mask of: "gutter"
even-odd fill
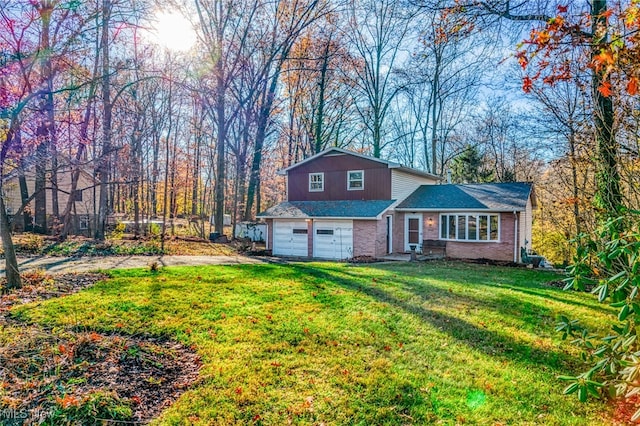
[[[317,220],[380,220],[384,212],[383,212],[374,217],[332,217],[316,216],[302,217],[298,217],[290,216],[292,217],[278,216],[257,216],[257,219],[274,219],[297,220],[312,220],[310,219]]]
[[[441,212],[445,213],[452,212],[465,212],[482,214],[485,213],[507,213],[512,210],[487,209],[475,208],[436,208],[418,208],[400,207],[396,207],[395,210],[401,212]],[[520,211],[525,211],[523,210],[513,210],[514,213]]]

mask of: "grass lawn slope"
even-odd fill
[[[603,322],[608,308],[597,304],[590,295],[564,291],[541,284],[559,277],[543,271],[443,262],[357,266],[337,263],[314,263],[168,268],[155,272],[144,270],[114,271],[111,279],[72,296],[15,307],[13,317],[54,327],[69,327],[86,331],[152,334],[172,338],[194,348],[202,359],[201,380],[156,420],[157,424],[371,424],[471,424],[488,425],[525,424],[564,425],[601,424],[606,407],[598,401],[580,405],[574,397],[561,396],[563,385],[556,376],[577,371],[577,353],[554,332],[556,317],[563,314],[580,319],[593,329]]]

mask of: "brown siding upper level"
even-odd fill
[[[370,160],[346,154],[333,155],[329,154],[315,159],[288,171],[288,201],[357,200],[372,200],[391,199],[391,171],[386,165]],[[347,171],[364,170],[364,190],[347,190]],[[309,192],[309,173],[324,173],[324,192]]]

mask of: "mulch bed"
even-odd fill
[[[360,256],[355,256],[349,259],[348,260],[349,263],[360,264],[364,264],[375,263],[380,262],[380,260],[376,258],[371,256],[362,255]]]
[[[3,415],[0,424],[38,424],[42,422],[49,424],[102,424],[105,419],[142,423],[150,421],[197,381],[201,363],[195,351],[167,338],[98,333],[91,331],[49,329],[35,324],[27,324],[11,317],[9,310],[13,305],[68,295],[106,278],[100,274],[67,274],[55,276],[33,273],[40,276],[26,276],[24,288],[0,296],[0,411]]]

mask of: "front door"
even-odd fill
[[[422,224],[422,214],[406,214],[405,217],[405,251],[411,251],[411,246],[415,246],[417,252],[421,252],[422,241],[423,237]]]

